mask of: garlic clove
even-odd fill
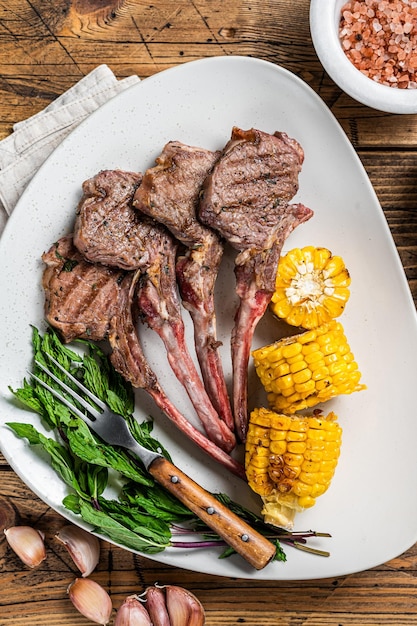
[[[24,564],[31,568],[35,568],[46,559],[46,550],[44,542],[44,534],[30,526],[14,526],[4,530],[7,542],[13,551],[14,551]]]
[[[94,570],[98,563],[100,555],[100,544],[97,537],[79,527],[72,525],[66,525],[57,532],[55,536],[60,542],[64,544],[78,569],[79,569],[83,577],[89,576]]]
[[[114,626],[158,626],[156,622],[152,621],[146,609],[140,601],[134,596],[128,596],[118,610],[116,616],[114,623]]]
[[[109,595],[101,585],[89,578],[78,578],[68,586],[67,592],[75,608],[84,616],[94,622],[103,626],[109,624],[110,618],[112,611],[112,602]]]
[[[155,586],[153,587],[148,587],[145,592],[146,600],[146,607],[151,618],[153,626],[171,626],[170,618],[169,617],[166,606],[165,592],[162,588]]]
[[[169,585],[165,587],[166,603],[171,626],[204,626],[205,622],[205,612],[203,607],[199,600],[189,591],[181,587]]]

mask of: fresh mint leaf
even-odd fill
[[[31,445],[40,445],[49,455],[51,459],[51,463],[53,468],[64,481],[69,486],[85,497],[89,497],[82,489],[76,477],[74,469],[75,460],[66,447],[52,439],[46,437],[40,433],[31,424],[11,423],[6,424],[21,438],[26,438]]]
[[[133,459],[123,450],[109,445],[105,443],[97,437],[94,434],[82,420],[77,417],[71,420],[66,431],[66,435],[68,439],[68,443],[73,453],[85,462],[105,467],[111,468],[118,471],[124,476],[137,482],[150,485],[153,485],[153,480],[143,467]]]
[[[148,554],[155,554],[160,552],[170,545],[170,540],[162,543],[157,543],[137,534],[118,521],[114,520],[105,513],[94,508],[91,504],[81,501],[80,504],[80,513],[83,519],[94,527],[95,531],[106,536],[113,541],[128,548],[133,549]]]
[[[176,523],[185,521],[194,518],[194,514],[178,500],[156,482],[152,487],[140,486],[130,480],[123,488],[121,496],[122,500],[130,505],[138,508],[143,511],[153,515],[158,518],[171,523]]]
[[[64,497],[63,502],[62,502],[65,507],[66,508],[76,514],[79,515],[81,510],[80,503],[82,501],[77,494],[71,493]]]
[[[171,532],[169,524],[161,520],[154,517],[150,514],[141,512],[134,507],[130,507],[115,500],[107,500],[101,497],[98,502],[100,510],[108,514],[113,519],[119,522],[134,532],[159,544],[169,542],[171,538]]]

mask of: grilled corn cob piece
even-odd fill
[[[292,250],[280,258],[276,279],[276,286],[271,303],[271,310],[277,317],[284,320],[291,325],[311,329],[340,316],[344,309],[350,295],[349,287],[351,280],[343,260],[340,256],[334,256],[327,248],[321,247],[308,246],[301,249],[297,248]]]
[[[264,408],[257,408],[251,412],[245,448],[245,465],[248,483],[252,490],[262,497],[263,505],[262,513],[265,522],[286,528],[292,529],[296,513],[314,505],[317,497],[321,495],[328,489],[336,468],[340,452],[342,430],[334,413],[329,413],[328,417],[283,415]]]
[[[300,334],[285,338],[252,352],[256,372],[267,393],[267,397],[270,408],[288,413],[310,408],[341,394],[347,394],[365,389],[366,385],[360,384],[361,373],[349,347],[342,324],[333,320],[327,324]]]

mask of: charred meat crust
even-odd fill
[[[133,196],[142,179],[142,174],[117,170],[104,170],[83,183],[83,194],[77,207],[74,231],[74,244],[87,260],[127,270],[145,269],[151,261],[149,241],[158,235],[159,225],[135,211],[132,205]]]
[[[239,250],[254,248],[259,250],[271,247],[282,211],[298,190],[298,177],[304,157],[303,150],[295,140],[280,132],[270,134],[254,129],[244,131],[234,127],[230,140],[226,145],[220,158],[215,164],[212,172],[206,179],[202,188],[199,212],[200,221],[218,231],[233,247]]]
[[[51,325],[59,330],[65,342],[69,342],[76,338],[84,338],[99,341],[106,337],[109,329],[110,320],[117,308],[120,285],[124,275],[125,271],[88,262],[74,246],[72,234],[62,238],[52,246],[42,257],[46,266],[44,270],[42,280],[45,296],[45,318]]]

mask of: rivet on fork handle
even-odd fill
[[[201,487],[164,457],[159,457],[148,466],[148,470],[155,479],[193,512],[249,563],[258,570],[266,566],[275,557],[276,547],[271,542],[231,511],[212,495]]]

